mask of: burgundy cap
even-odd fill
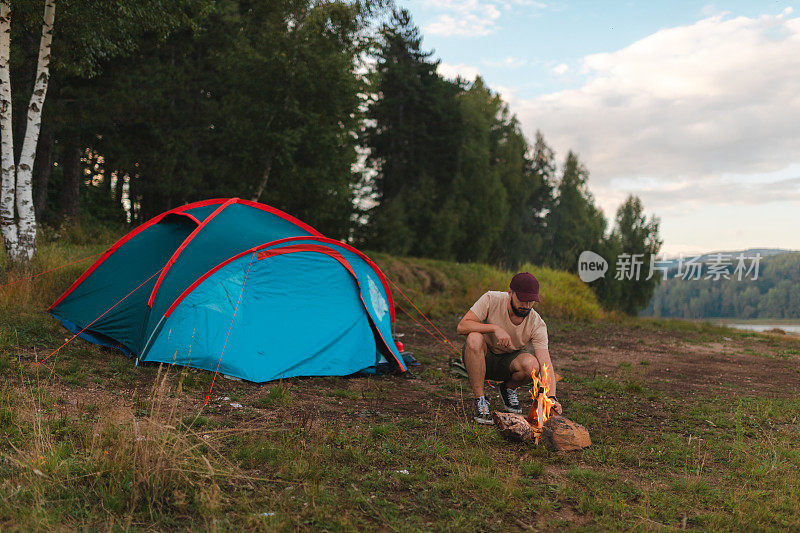
[[[520,272],[513,276],[510,285],[510,289],[516,293],[519,300],[526,302],[529,301],[533,301],[540,302],[539,295],[539,284],[537,279],[531,274],[527,272]]]

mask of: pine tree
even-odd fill
[[[456,209],[460,218],[457,246],[459,260],[486,262],[505,228],[509,212],[508,194],[503,178],[506,173],[506,181],[511,181],[508,175],[514,176],[514,181],[518,180],[523,161],[517,161],[517,168],[509,161],[508,154],[503,154],[501,121],[499,121],[503,106],[501,99],[487,88],[481,78],[477,77],[475,81],[459,99],[463,126],[456,181],[454,188],[458,203]]]
[[[601,210],[595,204],[587,185],[589,173],[576,154],[571,151],[567,155],[558,189],[558,194],[553,208],[547,218],[550,241],[550,264],[557,268],[572,271],[576,270],[578,255],[585,250],[599,251],[603,244],[606,227],[606,221]]]
[[[553,206],[553,182],[555,178],[555,159],[553,151],[546,143],[541,132],[536,131],[536,140],[531,153],[526,140],[519,129],[516,118],[512,118],[503,128],[506,134],[501,151],[508,154],[506,161],[512,165],[503,174],[509,205],[509,212],[503,233],[496,245],[492,255],[494,262],[513,269],[526,262],[541,264],[547,260],[545,216]]]
[[[636,255],[641,255],[642,266],[639,278],[616,280],[620,285],[618,302],[613,306],[628,314],[633,315],[646,307],[653,295],[655,288],[662,279],[658,272],[648,280],[651,258],[654,259],[661,247],[662,242],[658,234],[659,220],[653,216],[648,220],[644,213],[644,208],[640,199],[631,194],[617,210],[614,226],[610,239],[614,241],[619,254],[627,254],[632,257]]]
[[[406,10],[394,11],[389,23],[382,28],[377,64],[372,79],[372,92],[375,96],[367,111],[368,121],[363,133],[363,143],[368,152],[366,164],[369,169],[372,193],[375,204],[367,213],[369,221],[361,236],[366,246],[396,253],[445,258],[452,258],[455,252],[455,237],[459,219],[453,195],[460,136],[461,116],[457,96],[461,91],[459,84],[444,80],[437,73],[438,63],[430,60],[430,53],[421,51],[421,36]]]

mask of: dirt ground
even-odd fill
[[[732,331],[730,336],[717,336],[649,328],[634,328],[608,323],[594,324],[554,324],[549,327],[550,351],[555,369],[565,377],[558,385],[558,395],[568,417],[571,402],[581,402],[585,395],[579,384],[571,382],[570,375],[588,378],[616,376],[621,367],[629,368],[628,376],[633,376],[646,387],[671,395],[690,395],[698,399],[751,396],[794,397],[800,388],[800,337],[789,335],[742,335]],[[400,318],[397,327],[407,350],[412,351],[422,364],[403,375],[336,378],[292,378],[283,383],[291,392],[293,411],[309,418],[364,419],[398,416],[414,416],[431,421],[466,418],[472,410],[472,399],[467,380],[450,376],[448,359],[453,356],[445,346],[415,323]],[[115,419],[127,417],[150,392],[157,368],[149,366],[129,369],[129,380],[95,380],[80,386],[69,386],[57,378],[49,387],[61,411],[74,414],[89,406]],[[259,417],[267,419],[284,416],[269,408],[259,408],[259,399],[266,398],[273,384],[256,384],[217,377],[204,414],[222,416],[241,408],[230,404],[241,404]],[[211,375],[203,371],[189,370],[200,382],[196,387],[186,387],[181,403],[188,415],[203,407]],[[434,322],[456,347],[462,346],[463,338],[455,334],[455,320]],[[123,358],[118,352],[102,350],[101,358]],[[653,416],[665,416],[656,402],[652,402]],[[520,397],[524,407],[530,403],[522,387]],[[54,365],[66,365],[63,358]]]

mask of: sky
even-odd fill
[[[408,9],[423,35],[423,48],[432,52],[443,76],[473,78],[478,75],[509,104],[530,140],[539,129],[562,161],[570,149],[577,153],[590,172],[589,188],[611,224],[616,210],[630,193],[640,197],[648,214],[659,218],[664,253],[671,255],[763,247],[800,250],[800,1],[730,1],[714,3],[679,0],[669,1],[399,0],[399,5]]]

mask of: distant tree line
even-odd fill
[[[368,249],[462,261],[490,262],[513,269],[526,262],[576,271],[579,252],[592,249],[612,261],[620,253],[656,254],[661,246],[656,218],[646,219],[640,199],[630,196],[619,209],[611,229],[588,189],[589,172],[571,150],[560,164],[541,131],[529,142],[508,105],[479,78],[472,82],[446,79],[437,72],[438,63],[421,48],[421,36],[408,14],[380,0],[370,2],[293,0],[262,2],[239,0],[184,0],[175,3],[114,1],[114,13],[65,2],[62,25],[56,19],[50,82],[33,172],[36,220],[50,228],[77,222],[138,224],[165,210],[203,198],[236,196],[262,201],[297,216],[331,237],[349,240]],[[40,26],[35,16],[41,1],[27,0],[21,21],[12,26],[11,77],[32,84],[30,64]],[[633,313],[645,306],[658,280],[624,281],[608,276],[591,284],[606,307]],[[24,119],[15,112],[15,125]]]
[[[758,277],[753,280],[753,273],[740,279],[733,276],[729,279],[705,279],[708,274],[704,270],[699,279],[683,279],[673,276],[657,286],[652,300],[642,314],[649,316],[689,318],[762,318],[793,319],[800,318],[800,253],[781,253],[760,259]]]

